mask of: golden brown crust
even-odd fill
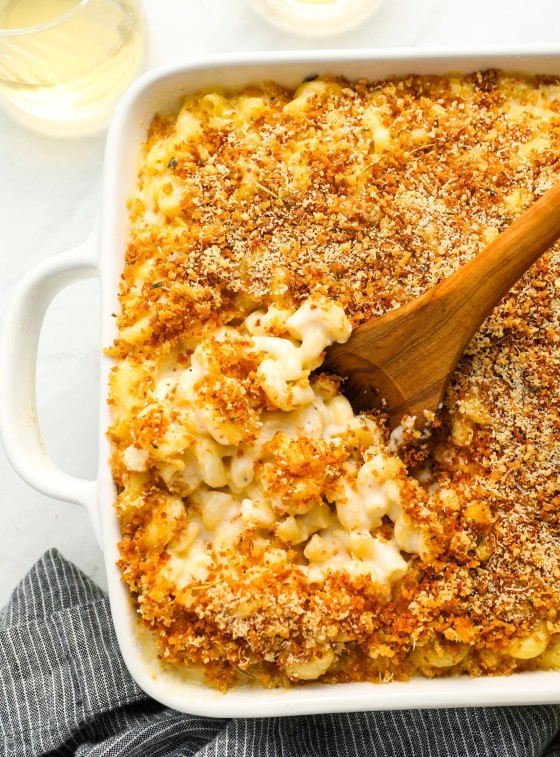
[[[302,110],[285,109],[295,93],[270,83],[245,92],[266,102],[266,110],[241,124],[218,118],[195,97],[190,101],[202,128],[198,139],[181,141],[164,168],[163,194],[171,195],[175,179],[184,187],[179,209],[151,220],[145,191],[130,201],[132,232],[122,284],[121,338],[111,350],[118,359],[188,360],[191,338],[223,324],[235,324],[257,304],[300,304],[312,291],[339,301],[355,325],[411,300],[473,257],[560,176],[560,86],[555,79],[522,79],[487,70],[463,78],[417,77],[374,82],[328,79]],[[419,486],[410,478],[404,510],[414,522],[424,524],[432,535],[430,558],[410,557],[408,573],[394,591],[334,574],[319,591],[284,566],[264,570],[257,541],[245,536],[230,580],[215,574],[180,598],[162,584],[159,569],[167,560],[165,545],[156,557],[144,547],[144,525],[168,489],[161,480],[144,483],[145,504],[135,515],[124,517],[121,568],[148,624],[155,629],[164,659],[181,664],[206,663],[216,685],[232,685],[228,667],[248,671],[270,686],[288,683],[281,664],[288,659],[304,659],[311,640],[345,645],[324,681],[403,679],[416,672],[426,675],[503,673],[551,664],[548,658],[513,657],[507,652],[511,639],[521,639],[542,623],[555,640],[560,580],[560,416],[558,411],[560,382],[560,252],[556,245],[523,277],[476,334],[448,387],[439,424],[427,450],[407,462],[429,471],[429,480]],[[326,488],[318,470],[327,451],[307,450],[308,463],[290,463],[289,450],[276,439],[272,466],[261,474],[271,489],[306,482],[302,497],[320,499]],[[247,435],[256,433],[254,408],[263,408],[264,396],[229,397],[222,386],[218,393],[243,419]],[[146,147],[147,153],[163,139],[175,139],[174,117],[154,119]],[[127,342],[122,333],[145,317],[150,329],[139,343]],[[164,432],[156,414],[136,434],[151,433],[154,445]],[[115,478],[123,486],[128,475],[119,453],[113,457]],[[231,607],[243,606],[236,626],[231,624]],[[329,461],[331,473],[341,463],[338,450]],[[125,448],[124,438],[112,432],[117,451]],[[150,178],[144,168],[139,187],[144,190]],[[449,667],[438,664],[438,656],[454,660]],[[296,546],[292,559],[304,560]]]

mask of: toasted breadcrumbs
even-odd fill
[[[523,78],[489,70],[462,77],[411,76],[376,82],[321,78],[301,109],[286,107],[299,94],[270,82],[244,89],[243,95],[264,100],[265,107],[236,122],[237,94],[224,93],[231,110],[224,117],[202,103],[204,93],[192,96],[182,111],[196,114],[200,131],[184,140],[176,129],[177,113],[153,118],[135,192],[129,202],[131,229],[121,287],[120,337],[110,351],[121,363],[126,360],[143,380],[133,391],[142,402],[169,366],[187,366],[196,339],[225,324],[235,327],[256,306],[297,306],[316,293],[340,303],[354,326],[408,302],[470,260],[560,178],[560,82],[552,77]],[[153,631],[164,662],[188,666],[204,664],[209,681],[220,688],[254,680],[268,686],[297,685],[289,665],[335,653],[320,681],[399,681],[414,675],[489,675],[556,666],[551,651],[560,636],[560,256],[557,244],[519,281],[475,335],[452,378],[427,448],[417,458],[406,445],[398,449],[408,468],[401,471],[405,514],[430,536],[428,554],[407,554],[408,570],[392,587],[334,572],[318,587],[293,569],[306,561],[299,546],[284,547],[285,561],[268,563],[256,529],[244,531],[226,575],[217,567],[181,593],[161,568],[169,562],[168,543],[184,529],[196,504],[169,489],[164,479],[146,472],[135,474],[136,495],[130,494],[131,468],[122,459],[133,432],[117,417],[111,430],[114,477],[122,496],[137,496],[139,507],[119,508],[122,530],[120,568],[144,622]],[[365,448],[335,449],[308,442],[300,468],[290,461],[289,450],[278,448],[265,480],[272,490],[306,481],[306,496],[320,498],[347,459],[363,458]],[[248,383],[243,396],[220,389],[223,405],[249,433],[268,400]],[[134,421],[158,453],[169,420],[155,414]],[[534,657],[512,656],[512,645],[541,629],[547,631],[546,651]],[[224,376],[249,377],[255,366],[239,363],[234,344],[222,368]],[[158,187],[145,157],[162,141],[175,148],[157,164]],[[170,525],[166,537],[147,546],[147,534],[153,518]],[[183,510],[172,518],[164,502],[173,494]],[[380,526],[390,539],[392,522]],[[141,327],[141,339],[126,337]]]

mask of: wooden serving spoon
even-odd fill
[[[356,327],[346,344],[335,344],[328,348],[324,364],[326,368],[348,379],[343,390],[356,412],[381,406],[380,399],[384,399],[391,429],[398,425],[404,415],[416,416],[416,428],[422,428],[427,422],[424,411],[437,412],[449,379],[467,345],[482,323],[501,299],[538,258],[560,237],[560,182],[549,190],[505,231],[472,260],[446,279],[405,305]]]

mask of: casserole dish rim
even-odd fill
[[[295,84],[307,74],[324,73],[342,74],[354,78],[353,74],[362,69],[364,78],[382,78],[390,74],[467,72],[481,68],[494,67],[526,73],[560,73],[560,48],[539,50],[503,49],[499,51],[386,49],[373,51],[353,50],[298,51],[214,56],[171,64],[149,72],[136,82],[125,95],[111,123],[106,148],[99,243],[101,283],[102,345],[109,345],[116,334],[115,319],[110,315],[118,306],[116,295],[126,237],[126,210],[123,203],[131,189],[139,146],[138,138],[156,110],[168,108],[172,97],[178,99],[177,83],[197,80],[198,86],[182,85],[184,93],[213,82],[215,86],[236,87],[256,80],[257,71],[261,80],[271,78]],[[162,670],[136,632],[137,616],[116,564],[118,557],[118,522],[114,506],[115,489],[107,461],[111,449],[104,432],[109,424],[109,409],[106,402],[107,375],[114,362],[104,356],[101,363],[100,452],[98,487],[98,513],[102,546],[104,553],[112,615],[120,648],[130,673],[141,688],[158,701],[180,711],[215,717],[246,717],[311,714],[363,710],[548,703],[560,702],[560,672],[518,673],[508,677],[419,679],[378,685],[369,683],[333,684],[312,683],[288,689],[237,688],[222,694],[208,687]],[[131,130],[137,131],[131,142]]]

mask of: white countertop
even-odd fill
[[[323,48],[374,48],[395,46],[485,48],[560,44],[560,3],[556,0],[418,0],[387,0],[379,13],[354,32],[317,39],[291,35],[279,31],[254,14],[247,0],[145,0],[151,36],[149,67],[177,59],[233,51]],[[89,234],[99,201],[105,135],[74,141],[50,140],[25,131],[0,112],[0,315],[4,310],[13,286],[33,264],[79,243]],[[97,467],[98,323],[97,285],[91,280],[69,288],[55,299],[47,316],[40,346],[37,378],[39,415],[46,446],[54,461],[73,475],[94,479]],[[103,587],[105,582],[102,558],[85,513],[77,506],[52,500],[30,489],[13,471],[0,448],[0,607],[6,602],[15,585],[47,548],[56,547]]]

